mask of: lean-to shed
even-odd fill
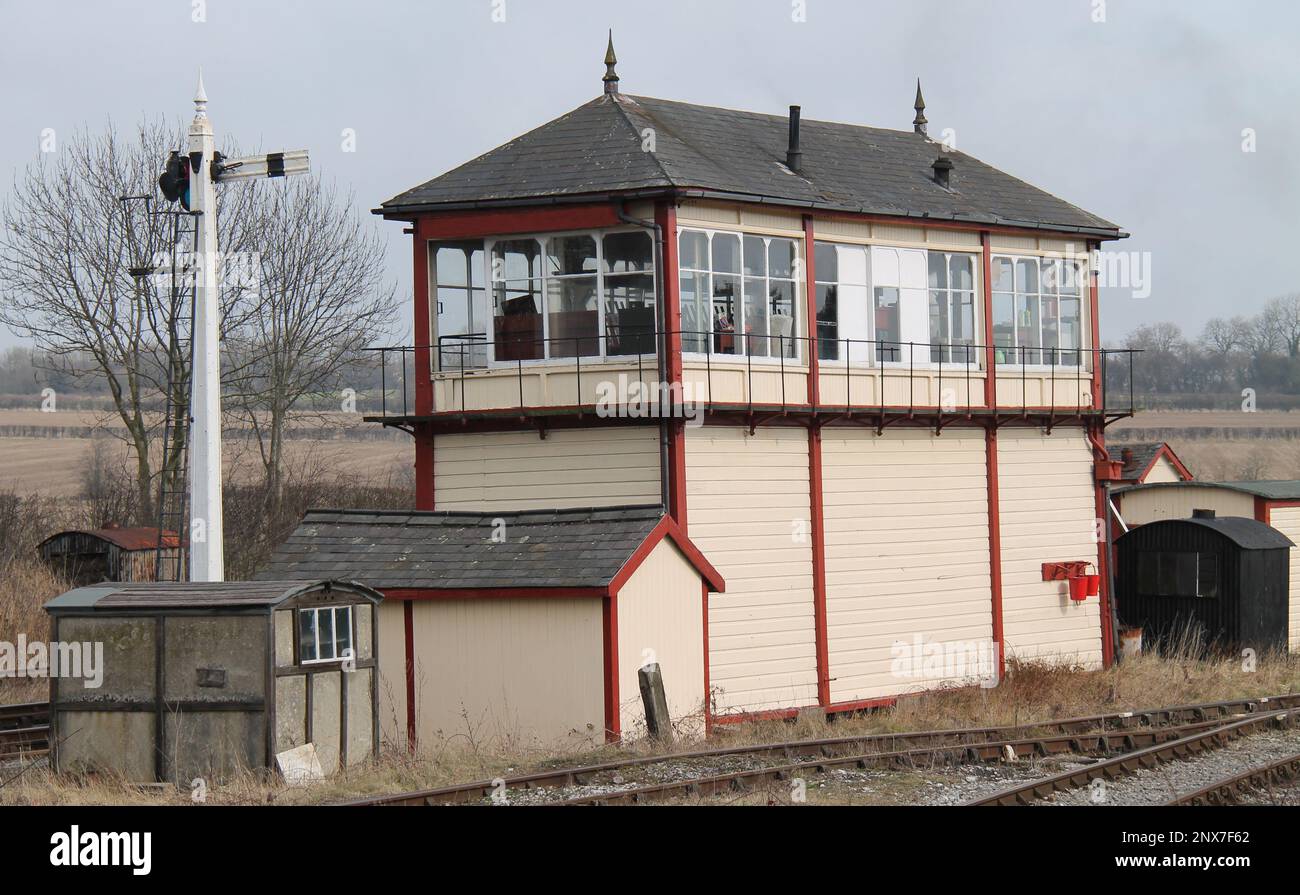
[[[385,594],[378,621],[381,715],[391,739],[429,740],[471,731],[480,738],[499,736],[536,744],[591,742],[636,735],[645,726],[636,671],[649,662],[660,663],[672,720],[702,729],[708,682],[706,619],[708,595],[724,589],[722,577],[658,505],[513,512],[311,511],[260,574],[277,579],[318,577],[322,571],[364,582]]]
[[[194,778],[219,779],[241,768],[273,767],[278,753],[313,742],[325,773],[371,758],[378,751],[376,610],[383,598],[376,591],[350,581],[312,581],[104,584],[73,589],[44,604],[51,618],[51,638],[76,664],[61,664],[62,675],[51,675],[51,744],[57,769],[107,771],[135,781],[175,781],[188,785]]]
[[[157,581],[159,558],[165,573],[175,567],[182,546],[177,533],[150,527],[125,528],[110,526],[105,528],[69,530],[52,535],[39,545],[42,558],[57,572],[77,586],[106,581]]]

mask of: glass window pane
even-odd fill
[[[995,352],[995,361],[1000,364],[1011,363],[1014,359],[1015,331],[1015,309],[1014,296],[1009,293],[993,293],[993,324]]]
[[[1014,288],[1013,266],[1010,258],[996,257],[992,261],[993,284],[991,288],[995,291],[1011,292]]]
[[[696,273],[682,272],[679,278],[679,287],[681,294],[682,316],[682,335],[683,349],[687,351],[705,352],[707,347],[707,334],[712,330],[710,295],[710,275],[706,273]]]
[[[315,614],[314,610],[298,610],[299,632],[299,659],[301,663],[316,660]]]
[[[544,358],[541,280],[521,280],[495,284],[493,290],[494,301],[493,338],[496,359],[508,361],[538,359]]]
[[[932,289],[929,293],[929,326],[930,360],[936,363],[947,360],[944,345],[948,341],[949,329],[949,307],[947,291]],[[941,260],[940,267],[946,269],[946,264]],[[935,272],[932,264],[931,275]]]
[[[643,231],[606,234],[603,239],[604,270],[609,273],[649,272],[653,270],[653,241],[650,235]]]
[[[549,321],[548,357],[596,356],[600,354],[597,296],[597,278],[593,276],[553,278],[548,280],[548,307]]]
[[[775,357],[783,355],[787,358],[794,358],[798,356],[798,346],[795,339],[798,335],[795,324],[795,284],[791,281],[769,281],[768,292],[768,313],[767,332],[772,337],[769,341],[769,355]]]
[[[1197,596],[1211,598],[1217,597],[1219,580],[1218,569],[1218,555],[1210,553],[1202,553],[1197,555],[1198,560],[1197,581]]]
[[[1072,261],[1063,262],[1060,284],[1060,292],[1064,294],[1077,295],[1082,284],[1082,275],[1078,264]]]
[[[789,279],[794,277],[794,273],[797,256],[797,243],[792,240],[775,238],[770,241],[768,254],[769,260],[769,276]]]
[[[474,287],[484,287],[484,252],[481,247],[472,251],[469,258],[469,269],[471,282]]]
[[[744,275],[761,277],[767,274],[766,246],[763,238],[755,236],[746,236],[744,240]]]
[[[733,234],[715,233],[712,238],[712,269],[714,273],[740,273],[740,238]]]
[[[899,289],[894,287],[877,287],[874,291],[874,320],[877,361],[896,361],[901,359],[901,349],[900,343],[901,326],[899,297]]]
[[[684,231],[679,235],[680,267],[684,269],[707,271],[709,267],[708,237],[705,233],[693,231]]]
[[[932,252],[928,254],[928,285],[930,289],[946,289],[948,285],[948,270],[947,261],[943,253]]]
[[[336,657],[342,657],[346,655],[344,651],[352,648],[352,614],[351,607],[336,607],[334,611],[335,617],[335,623]]]
[[[436,265],[435,275],[437,284],[441,286],[468,286],[465,251],[458,247],[443,246],[437,249],[435,261]]]
[[[1059,315],[1058,299],[1048,296],[1041,298],[1042,348],[1047,349],[1043,355],[1043,362],[1050,365],[1058,364],[1061,362],[1057,356]]]
[[[966,255],[953,255],[950,259],[950,288],[963,291],[970,291],[974,290],[973,277],[973,259]]]
[[[815,242],[815,249],[814,260],[815,266],[814,275],[817,282],[834,283],[838,282],[838,251],[833,244],[822,242]]]
[[[1061,278],[1059,259],[1042,259],[1041,264],[1041,278],[1040,289],[1043,294],[1054,294],[1058,291]]]
[[[1041,364],[1041,355],[1037,350],[1041,345],[1041,326],[1039,298],[1035,295],[1028,296],[1016,294],[1016,343],[1020,350],[1019,356],[1013,358],[1013,362],[1028,364]]]
[[[1039,292],[1038,275],[1038,267],[1036,259],[1019,259],[1016,263],[1016,292],[1021,293],[1035,293]]]
[[[655,288],[653,274],[607,275],[604,279],[605,288],[606,354],[613,355],[653,354],[655,350],[655,334],[657,327]]]
[[[548,275],[568,276],[595,273],[597,269],[596,241],[593,237],[586,235],[553,237],[548,240],[548,258],[547,271]]]
[[[745,277],[744,286],[745,294],[744,327],[746,335],[745,349],[748,354],[757,357],[774,356],[765,337],[768,333],[768,307],[765,280]]]
[[[319,659],[332,659],[336,657],[334,650],[334,633],[333,614],[328,608],[315,612],[318,627]]]
[[[540,253],[540,245],[536,239],[502,240],[494,244],[492,277],[494,281],[537,278],[541,276]]]
[[[817,286],[816,302],[817,306],[817,323],[818,357],[823,360],[835,360],[839,358],[840,346],[838,342],[838,287],[834,285],[825,284]]]
[[[713,278],[711,322],[713,334],[713,349],[714,353],[731,354],[740,353],[735,336],[740,308],[740,276],[715,274]]]

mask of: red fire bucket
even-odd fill
[[[1092,597],[1099,597],[1100,574],[1090,574],[1085,576],[1087,588],[1087,596]]]
[[[1085,601],[1087,597],[1087,591],[1088,585],[1087,576],[1069,577],[1068,581],[1070,600],[1078,602]]]

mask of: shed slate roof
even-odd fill
[[[347,581],[303,580],[279,579],[235,582],[147,582],[114,584],[109,582],[73,589],[46,602],[43,607],[48,611],[84,609],[105,610],[125,610],[247,608],[277,605],[301,593],[313,591],[325,585],[360,594],[376,601],[383,597],[366,586]]]
[[[1164,446],[1164,442],[1150,442],[1148,443],[1114,444],[1107,445],[1107,449],[1112,458],[1118,457],[1123,458],[1123,451],[1129,451],[1130,455],[1124,462],[1122,473],[1123,479],[1136,481],[1140,479],[1143,474],[1160,453]]]
[[[1209,529],[1233,541],[1244,550],[1263,550],[1294,547],[1294,542],[1270,526],[1256,520],[1244,517],[1217,517],[1209,518],[1191,517],[1193,518],[1159,520],[1131,530],[1134,532],[1156,526],[1191,524]]]
[[[695,193],[808,208],[1075,232],[1115,238],[1125,235],[1114,224],[967,155],[917,133],[806,119],[801,120],[802,166],[797,175],[785,166],[788,132],[788,117],[619,94],[605,94],[436,178],[388,200],[378,212],[395,218],[438,209],[525,200],[600,198],[612,194]],[[931,165],[941,153],[954,161],[951,191],[934,182]],[[654,152],[642,150],[647,128],[654,134]]]
[[[283,578],[342,577],[361,581],[380,590],[403,589],[601,588],[610,583],[665,516],[661,505],[512,512],[312,510],[256,577]]]

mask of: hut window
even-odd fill
[[[298,609],[299,633],[299,663],[307,663],[337,661],[348,656],[352,647],[353,618],[351,606]]]
[[[997,364],[1020,366],[1079,366],[1081,361],[1082,333],[1082,315],[1081,290],[1084,274],[1074,260],[1007,256],[992,256],[993,329]]]
[[[1138,591],[1144,595],[1211,598],[1219,596],[1219,580],[1218,555],[1210,553],[1170,552],[1145,552],[1138,555]]]

